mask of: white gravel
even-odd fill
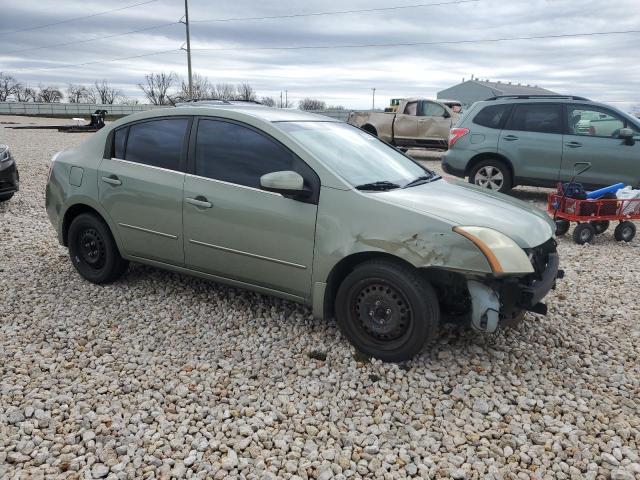
[[[300,478],[609,479],[640,479],[640,309],[637,299],[640,280],[640,240],[619,245],[608,231],[591,246],[578,247],[567,238],[559,241],[566,277],[548,298],[549,314],[545,317],[530,316],[519,328],[485,336],[461,329],[447,329],[435,344],[406,365],[394,365],[358,358],[332,322],[313,320],[307,308],[284,301],[138,265],[113,285],[99,287],[82,280],[68,261],[66,250],[58,245],[43,208],[47,161],[55,151],[78,144],[86,134],[9,130],[0,127],[0,143],[9,143],[20,166],[23,189],[10,201],[0,205],[0,478]],[[545,191],[519,188],[517,196],[542,205]],[[0,116],[0,121],[47,122],[40,120]]]

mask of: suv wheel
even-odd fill
[[[504,193],[510,191],[513,186],[513,180],[509,169],[504,162],[497,159],[489,159],[480,162],[473,167],[469,176],[469,182],[484,188],[497,191]]]
[[[419,276],[412,268],[384,260],[375,260],[361,264],[345,278],[338,290],[336,298],[336,311],[337,323],[341,330],[358,351],[385,361],[396,362],[407,360],[419,352],[425,343],[435,338],[440,317],[439,304],[433,287]]]
[[[112,282],[121,276],[127,270],[128,262],[121,257],[110,230],[103,220],[93,214],[88,213],[79,215],[73,220],[69,228],[68,237],[69,253],[74,266],[81,276],[93,283],[100,284]]]

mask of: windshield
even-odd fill
[[[278,126],[301,144],[332,170],[343,178],[354,187],[387,181],[387,185],[404,186],[421,176],[436,176],[408,158],[395,149],[370,134],[348,124],[333,122],[279,122]]]

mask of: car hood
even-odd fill
[[[379,195],[379,199],[408,209],[443,219],[456,226],[479,226],[491,228],[504,234],[512,239],[522,248],[530,248],[540,245],[554,235],[554,223],[545,212],[522,201],[508,196],[477,187],[468,183],[441,179],[428,183],[404,189],[399,189],[371,194]]]

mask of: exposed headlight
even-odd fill
[[[531,273],[535,271],[526,253],[509,237],[495,230],[485,227],[465,226],[463,227],[454,227],[453,231],[464,236],[476,245],[485,256],[490,264],[493,273],[498,274],[527,273]]]
[[[0,145],[0,162],[8,161],[11,157],[10,151],[8,146],[6,145]]]

